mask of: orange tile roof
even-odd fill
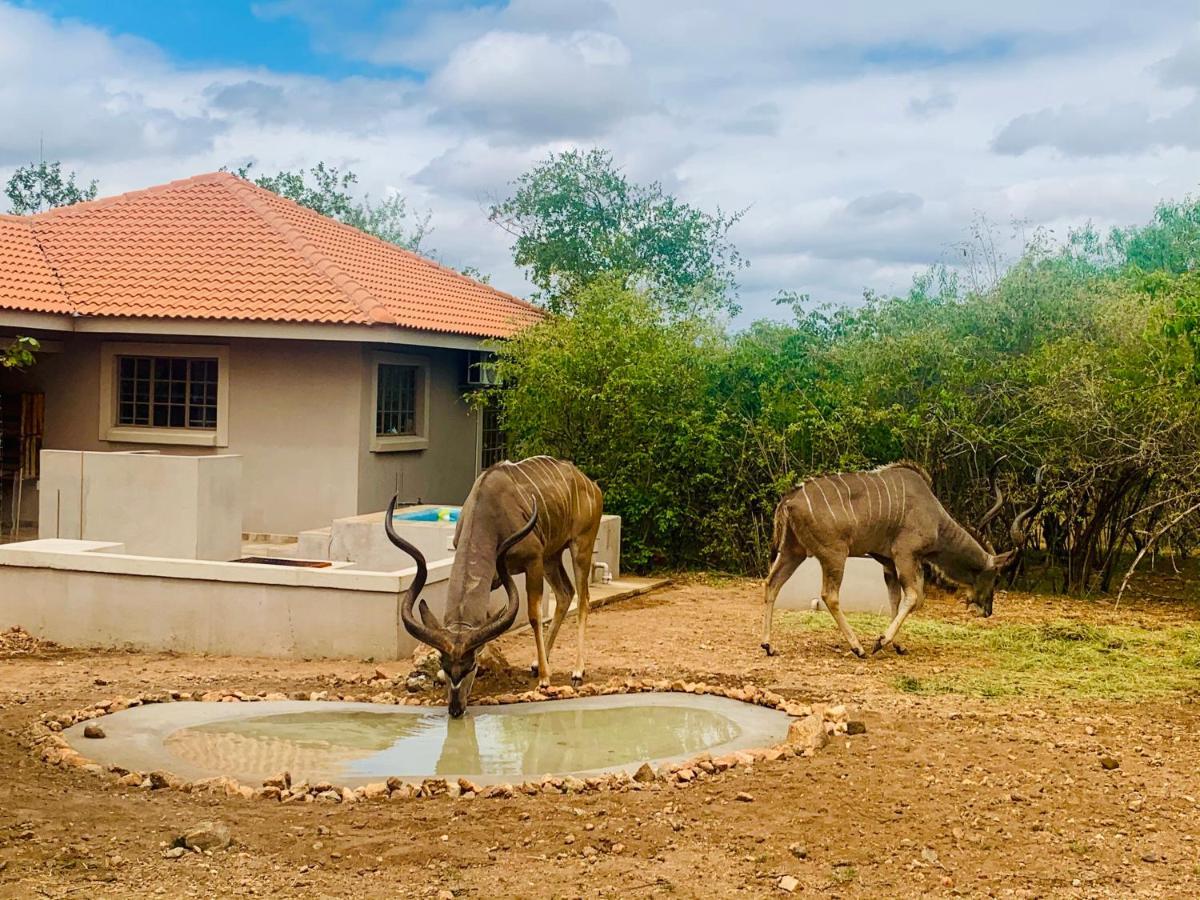
[[[290,201],[228,173],[219,172],[23,217],[0,215],[0,309],[98,316],[381,325],[486,337],[506,337],[543,318],[539,308]]]

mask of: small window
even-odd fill
[[[417,391],[418,367],[409,365],[380,364],[378,368],[378,380],[376,414],[376,436],[413,436],[417,434]]]
[[[500,411],[499,404],[493,399],[489,399],[482,408],[481,435],[481,450],[480,457],[481,469],[485,469],[504,460],[507,455],[507,443],[506,436],[500,425]]]
[[[374,422],[366,425],[370,439],[370,451],[375,452],[400,452],[425,450],[429,445],[428,413],[429,390],[428,362],[424,358],[393,353],[377,352],[371,355],[370,371],[373,383]]]
[[[177,357],[118,356],[118,398],[116,422],[117,426],[214,430],[217,426],[218,363],[216,359]]]

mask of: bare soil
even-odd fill
[[[785,629],[776,634],[781,655],[768,659],[758,650],[759,585],[748,580],[678,585],[592,614],[589,633],[589,678],[635,673],[766,686],[792,699],[846,703],[868,732],[837,739],[813,758],[764,763],[691,786],[601,795],[329,805],[289,805],[123,788],[86,774],[55,769],[35,760],[21,741],[26,727],[43,712],[79,708],[94,700],[156,689],[322,690],[338,677],[372,675],[374,662],[297,662],[75,651],[0,642],[0,897],[259,896],[479,897],[786,896],[777,883],[788,874],[808,896],[1200,897],[1200,744],[1195,697],[1178,693],[1134,704],[1054,697],[989,699],[905,694],[895,686],[900,675],[928,676],[954,661],[933,647],[858,661],[831,630]],[[995,620],[1037,622],[1067,617],[1100,624],[1160,625],[1197,622],[1197,604],[1183,601],[1083,602],[1011,594],[998,600]],[[195,823],[220,819],[231,825],[235,846],[212,854],[164,858],[165,847]],[[960,603],[934,595],[918,616],[970,622]],[[529,680],[516,671],[477,682],[476,693],[501,692]],[[528,634],[505,637],[502,648],[515,663],[530,656]],[[1105,755],[1120,763],[1114,770],[1101,767]]]

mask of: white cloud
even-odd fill
[[[432,96],[443,105],[444,114],[456,117],[473,130],[534,140],[561,138],[588,138],[603,133],[622,119],[650,108],[632,70],[629,50],[616,36],[597,32],[578,32],[562,37],[511,32],[491,32],[454,50],[445,65],[434,74],[430,85]]]

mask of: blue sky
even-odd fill
[[[984,222],[1001,253],[1010,255],[1035,231],[1054,238],[1089,220],[1100,228],[1146,220],[1158,200],[1194,192],[1200,167],[1200,36],[1195,5],[1163,1],[1073,0],[964,4],[947,0],[861,0],[849,5],[785,0],[509,0],[505,2],[326,0],[172,2],[0,0],[0,176],[44,151],[112,193],[252,161],[260,172],[328,163],[356,171],[362,190],[376,197],[397,192],[432,219],[428,249],[448,265],[476,267],[505,289],[524,294],[529,287],[512,263],[508,236],[487,221],[486,208],[523,171],[550,153],[572,147],[606,147],[636,180],[656,180],[698,207],[746,211],[731,235],[750,264],[741,279],[745,317],[784,314],[770,301],[780,290],[809,294],[817,301],[856,302],[864,290],[903,292],[915,274],[940,261],[960,267],[968,280],[991,277],[961,252],[973,226]]]
[[[135,36],[155,44],[181,65],[196,67],[239,65],[267,68],[282,73],[299,73],[334,78],[355,75],[419,75],[400,66],[379,65],[318,49],[308,23],[288,13],[283,4],[249,3],[242,0],[207,0],[203,2],[148,2],[144,0],[47,0],[21,4],[59,19],[72,19],[98,26],[116,33]],[[339,4],[339,18],[348,27],[367,29],[396,5],[352,1]]]

